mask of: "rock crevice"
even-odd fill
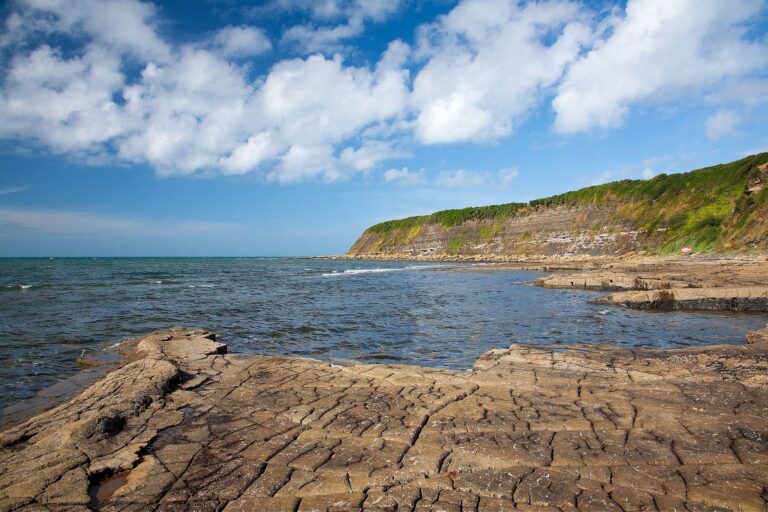
[[[626,510],[765,511],[768,482],[768,344],[756,337],[751,344],[668,350],[624,350],[607,346],[550,347],[518,345],[483,353],[470,373],[401,365],[333,364],[310,360],[228,354],[206,331],[177,329],[153,333],[127,344],[135,360],[114,371],[73,400],[0,435],[0,510],[209,510],[242,511],[378,510],[538,510],[551,511]]]

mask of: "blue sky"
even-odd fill
[[[449,208],[533,199],[597,183],[627,178],[644,179],[662,172],[682,172],[768,150],[768,5],[762,0],[631,0],[627,2],[547,0],[520,2],[510,0],[414,1],[273,0],[255,4],[231,0],[148,2],[136,0],[16,0],[0,7],[0,248],[0,256],[159,255],[312,255],[344,252],[364,228],[379,221]]]

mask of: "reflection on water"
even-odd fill
[[[741,343],[746,331],[764,326],[766,316],[704,313],[650,313],[590,304],[591,292],[546,290],[522,284],[537,277],[539,273],[510,271],[484,272],[432,271],[431,265],[385,262],[324,261],[270,258],[223,258],[203,259],[159,258],[131,259],[87,258],[79,259],[0,259],[0,344],[3,360],[0,370],[0,407],[34,394],[39,389],[76,372],[75,359],[109,349],[118,340],[174,325],[201,326],[219,333],[232,351],[386,363],[390,362],[467,369],[482,351],[515,343],[610,343],[625,347],[670,347],[722,342]]]

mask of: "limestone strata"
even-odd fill
[[[700,310],[706,310],[768,312],[768,287],[751,287],[749,288],[711,288],[679,289],[644,291],[631,291],[612,294],[599,301],[639,309],[675,310],[679,309]]]
[[[385,257],[396,253],[413,257],[435,258],[468,257],[491,258],[498,256],[509,260],[511,254],[517,257],[528,255],[555,255],[563,257],[582,255],[603,255],[622,254],[639,248],[648,236],[629,226],[615,222],[615,207],[580,206],[567,206],[533,209],[523,215],[517,215],[500,222],[471,220],[456,226],[446,227],[441,224],[427,223],[412,235],[388,240],[374,232],[365,231],[349,250],[349,255],[356,258],[363,256]],[[483,229],[492,231],[492,236],[482,236]],[[451,248],[451,242],[457,243],[461,247]],[[603,226],[596,230],[597,225]]]
[[[694,287],[689,282],[673,279],[662,279],[650,277],[646,277],[614,272],[593,272],[562,275],[551,275],[535,283],[545,288],[556,288],[598,290],[650,290]]]
[[[113,372],[72,401],[1,434],[0,441],[0,510],[133,510],[316,511],[332,510],[607,511],[765,511],[768,492],[768,343],[666,351],[587,346],[564,348],[515,345],[483,354],[470,373],[397,365],[336,365],[318,361],[274,357],[230,355],[203,330],[176,330],[150,334],[130,345],[139,352],[134,361]]]

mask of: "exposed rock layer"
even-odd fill
[[[611,207],[588,206],[580,207],[559,206],[561,207],[538,209],[527,215],[514,217],[498,222],[472,220],[457,226],[446,227],[439,224],[426,224],[412,238],[406,235],[395,243],[383,239],[378,233],[366,231],[349,250],[349,254],[355,256],[372,255],[382,257],[395,254],[426,257],[445,256],[489,256],[500,255],[516,257],[523,255],[554,255],[558,256],[622,254],[639,248],[648,237],[634,227],[614,221],[615,209]],[[493,234],[484,236],[480,234],[490,229]]]
[[[228,355],[205,331],[170,330],[135,340],[136,360],[115,371],[71,401],[0,435],[0,510],[85,510],[91,506],[104,510],[469,510],[534,510],[549,511],[626,510],[765,511],[768,495],[768,343],[665,351],[586,346],[549,348],[517,345],[484,354],[469,373],[396,365],[334,365],[318,361],[273,357]]]
[[[696,286],[683,280],[650,278],[615,272],[594,272],[563,275],[551,275],[535,283],[545,288],[556,288],[598,290],[658,290],[695,287]]]
[[[693,246],[695,251],[731,251],[768,250],[768,153],[761,153],[738,161],[680,174],[669,175],[663,174],[649,180],[624,180],[591,187],[529,202],[440,211],[430,215],[382,222],[367,229],[349,249],[350,256],[376,256],[443,257],[447,256],[516,258],[523,256],[619,255],[633,251],[660,253],[679,252],[684,246]]]
[[[750,312],[768,312],[768,287],[752,287],[750,288],[713,288],[679,289],[641,291],[630,291],[611,294],[600,300],[602,302],[621,305],[637,309],[678,310],[682,309]]]

